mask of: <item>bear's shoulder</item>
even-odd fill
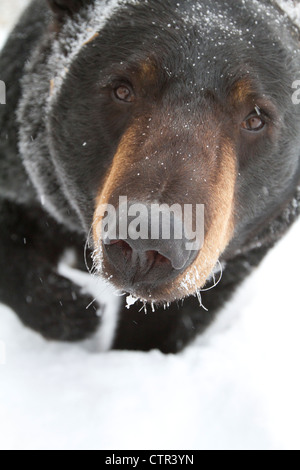
[[[10,35],[3,49],[0,54],[0,80],[5,83],[6,104],[0,105],[0,195],[11,198],[15,198],[22,193],[22,200],[26,199],[27,195],[31,200],[34,193],[27,177],[18,152],[18,126],[16,116],[16,109],[21,96],[21,84],[25,65],[31,55],[34,45],[38,42],[44,31],[49,17],[49,12],[42,1],[34,0],[24,13]],[[17,192],[14,188],[18,188]]]

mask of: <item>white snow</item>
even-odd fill
[[[296,25],[300,27],[300,5],[299,0],[275,0],[275,4],[276,2],[282,10],[287,14]]]
[[[30,2],[30,0],[1,0],[0,5],[0,49],[4,43],[7,36],[8,31],[16,21],[19,15],[22,11]]]
[[[103,351],[107,351],[111,348],[116,331],[118,318],[117,314],[120,306],[120,297],[117,296],[114,289],[98,277],[75,269],[72,266],[76,265],[76,256],[71,250],[67,250],[58,266],[58,273],[78,285],[82,287],[82,293],[91,295],[93,299],[93,303],[98,302],[100,308],[97,314],[101,319],[101,327],[95,336],[90,340],[84,342],[84,345],[87,346],[92,351],[98,352]],[[91,304],[85,307],[89,308]]]
[[[299,281],[298,268],[300,221],[267,258],[259,270],[247,281],[210,329],[179,356],[165,356],[156,351],[149,353],[113,352],[97,353],[85,343],[72,345],[46,342],[38,335],[22,326],[15,315],[6,307],[0,307],[0,335],[3,358],[5,344],[6,364],[0,366],[0,447],[4,449],[192,449],[259,449],[300,448],[300,387],[299,368],[300,346],[299,338],[300,324],[298,287]]]
[[[38,335],[22,326],[11,310],[0,306],[0,449],[210,449],[300,449],[300,389],[299,366],[300,349],[299,280],[299,252],[300,220],[271,253],[223,311],[210,329],[179,356],[165,356],[156,351],[150,353],[112,352],[99,353],[86,342],[72,345],[47,342]],[[1,0],[0,13],[5,5],[14,4],[13,13],[17,10],[15,0]],[[80,275],[69,267],[61,267],[69,277]],[[81,284],[86,283],[86,276],[81,274]]]
[[[131,295],[130,295],[126,297],[126,308],[129,309],[130,309],[130,307],[134,305],[139,300]]]

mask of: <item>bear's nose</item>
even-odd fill
[[[196,258],[198,250],[191,249],[191,245],[186,237],[185,232],[181,218],[172,212],[164,211],[149,206],[137,212],[140,214],[136,217],[129,215],[134,212],[131,204],[126,211],[118,209],[116,220],[108,225],[106,233],[103,240],[105,252],[108,260],[124,279],[124,285],[133,285],[139,283],[162,283],[181,274]]]

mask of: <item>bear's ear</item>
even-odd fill
[[[60,17],[64,16],[65,15],[71,15],[78,12],[80,8],[87,4],[91,3],[92,0],[47,0],[47,2],[50,6],[53,12]]]

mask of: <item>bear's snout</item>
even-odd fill
[[[163,129],[167,137],[165,141],[161,141],[159,132],[154,132],[146,138],[143,134],[140,122],[132,124],[121,139],[106,177],[105,184],[101,186],[97,197],[93,220],[94,262],[99,273],[111,282],[119,290],[131,293],[142,300],[160,302],[170,302],[194,293],[203,287],[231,238],[234,230],[234,196],[236,177],[236,156],[233,142],[218,135],[218,146],[207,129],[202,128],[192,136],[189,132],[182,132],[175,136],[171,124],[162,126],[157,121],[157,129]],[[163,233],[165,227],[157,224],[155,212],[149,217],[149,209],[156,205],[170,209],[173,214],[169,224],[170,235],[165,237]],[[124,203],[124,212],[118,222],[125,234],[114,234],[119,225],[109,223],[108,232],[104,226],[107,221],[106,210],[118,218]],[[129,233],[131,227],[137,231],[147,232],[146,236],[136,237]],[[183,221],[179,235],[172,235],[179,219]],[[132,214],[132,205],[141,206],[138,211],[142,215]],[[182,150],[182,140],[186,144],[182,159],[177,157]],[[151,122],[155,124],[158,118],[156,113]],[[213,139],[211,145],[205,145],[209,138]],[[130,218],[123,224],[125,215]],[[132,215],[137,220],[129,220]]]
[[[123,281],[124,289],[133,289],[141,284],[151,287],[163,284],[178,276],[190,266],[198,254],[198,250],[190,242],[187,237],[183,221],[179,216],[168,210],[162,210],[157,204],[149,205],[130,203],[126,211],[118,209],[115,218],[103,219],[103,252],[108,264],[121,275]],[[135,218],[132,214],[138,214]]]

